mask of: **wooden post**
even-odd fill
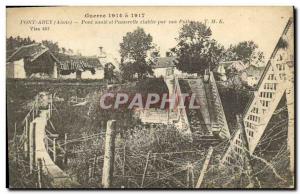
[[[210,147],[208,151],[208,153],[204,162],[200,175],[198,179],[198,181],[195,188],[200,188],[202,182],[208,166],[211,156],[213,152],[213,147]]]
[[[17,132],[17,123],[15,121],[14,128],[14,135],[13,140],[15,145],[16,134]]]
[[[92,170],[93,172],[92,168],[92,164],[91,159],[89,159],[88,164],[88,170],[89,168],[88,173],[89,177],[88,175],[89,178],[89,182],[90,180],[93,176]]]
[[[194,170],[191,166],[190,170],[191,176],[191,180],[192,188],[195,188],[195,181]]]
[[[187,167],[186,171],[187,169],[186,176],[186,187],[189,188],[190,178],[190,163],[188,163]]]
[[[38,115],[38,98],[36,95],[34,108],[35,114],[36,115]]]
[[[36,123],[33,123],[33,130],[32,134],[33,144],[33,167],[36,167]]]
[[[102,179],[102,184],[103,188],[108,188],[111,186],[113,177],[114,164],[115,144],[115,135],[116,121],[114,120],[109,120],[107,123],[106,135],[105,140],[105,150],[103,166]]]
[[[45,138],[45,146],[48,153],[49,147],[49,143],[48,136],[46,134],[44,140]]]
[[[64,152],[65,150],[64,155],[64,164],[66,167],[67,163],[67,159],[68,161],[67,156],[67,133],[65,133],[64,140]]]
[[[148,152],[147,159],[146,160],[146,164],[144,170],[142,179],[141,188],[143,188],[143,186],[144,182],[148,167],[149,160],[151,152]]]
[[[49,102],[48,106],[48,110],[49,118],[51,117],[51,104]]]
[[[23,153],[26,158],[27,148],[27,134],[26,127],[24,124],[24,132],[25,130],[24,136],[23,152],[24,151]]]
[[[35,111],[35,105],[33,105],[32,114],[32,120],[34,120],[35,116],[34,109]]]
[[[30,131],[31,133],[30,127],[30,123],[29,126],[27,124],[27,145],[26,143],[27,149],[26,158],[29,159],[30,157],[30,148],[31,136]],[[28,124],[28,120],[26,116],[26,121]]]
[[[53,161],[56,162],[56,138],[53,138]]]
[[[42,188],[42,161],[39,157],[38,162],[38,166],[37,164],[38,169],[37,174],[38,172],[38,179],[37,184],[38,182],[38,188]]]
[[[29,157],[30,163],[30,173],[32,173],[34,168],[35,168],[35,159],[36,155],[35,150],[36,152],[35,148],[36,150],[35,134],[36,128],[36,123],[32,123],[31,138],[30,148],[31,146],[30,151],[30,159]]]
[[[97,160],[97,155],[95,155],[93,162],[92,173],[92,177],[95,177],[95,172]]]
[[[23,154],[25,155],[23,155],[26,159],[27,155],[27,150],[28,146],[27,148],[28,141],[27,137],[28,137],[27,133],[28,135],[27,126],[27,117],[25,117],[24,132],[25,130],[24,137],[25,141],[24,139],[24,143],[23,147],[24,145],[23,149],[24,153]]]
[[[123,165],[122,169],[123,183],[125,183],[125,170],[126,156],[126,140],[124,140],[123,155]],[[124,185],[123,186],[124,188]]]
[[[52,116],[53,108],[53,94],[51,94],[51,114]]]

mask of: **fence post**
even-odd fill
[[[95,171],[96,167],[97,159],[97,155],[95,155],[93,162],[92,173],[92,177],[95,177],[95,173],[96,169]]]
[[[35,109],[34,111],[35,107],[35,105],[33,105],[32,114],[32,120],[34,120],[35,116],[35,111],[34,113]]]
[[[211,156],[213,152],[213,147],[210,147],[208,151],[208,153],[206,157],[201,171],[199,177],[195,188],[200,188],[202,182],[208,166]]]
[[[126,156],[126,140],[124,140],[123,155],[123,165],[122,169],[123,183],[125,183],[125,170]],[[125,185],[122,186],[125,187]]]
[[[186,170],[187,170],[186,175],[186,187],[189,188],[190,186],[190,164],[191,166],[190,162],[188,162]]]
[[[45,138],[45,144],[47,152],[48,152],[49,148],[49,144],[48,140],[49,142],[48,137],[46,133],[44,140]]]
[[[142,178],[141,187],[142,189],[143,187],[144,182],[148,167],[149,160],[151,152],[148,152],[147,159],[146,158],[146,163],[143,174]]]
[[[35,166],[35,159],[36,155],[35,150],[36,152],[35,148],[36,150],[35,146],[36,148],[35,135],[36,127],[36,123],[32,123],[32,128],[30,136],[31,139],[30,144],[30,152],[29,157],[30,155],[29,159],[30,163],[30,173],[32,173]]]
[[[48,110],[49,118],[51,117],[51,104],[49,102],[48,106]]]
[[[64,152],[65,150],[64,155],[64,164],[66,167],[67,163],[67,159],[68,161],[67,156],[67,133],[65,133],[64,140]]]
[[[115,140],[115,135],[116,121],[114,120],[109,120],[107,123],[106,135],[105,140],[105,150],[103,166],[102,177],[102,184],[103,188],[109,188],[111,185],[113,177],[114,164]]]
[[[37,164],[38,169],[38,173],[37,171],[38,175],[38,188],[42,188],[42,161],[39,157],[38,162],[38,166]]]
[[[93,177],[92,173],[93,169],[92,171],[92,164],[91,159],[89,159],[88,164],[88,173],[89,181],[90,181],[92,177],[93,179],[92,175]]]
[[[49,95],[51,96],[50,107],[50,111],[52,116],[53,108],[53,94]]]
[[[56,138],[53,138],[53,161],[56,162]]]
[[[27,140],[26,144],[27,148],[26,157],[28,160],[30,157],[30,144],[31,140],[30,135],[31,137],[30,131],[31,133],[30,126],[30,122],[28,126],[27,124]],[[27,123],[28,123],[28,119],[26,118]]]
[[[27,157],[28,146],[27,145],[29,141],[28,138],[28,119],[26,115],[25,119],[25,123],[24,127],[25,133],[25,138],[24,149],[25,157]]]

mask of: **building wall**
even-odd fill
[[[22,58],[21,60],[7,63],[6,69],[7,77],[8,78],[26,78],[26,75],[24,67],[24,61]]]
[[[27,77],[30,77],[31,74],[43,73],[47,74],[51,77],[53,74],[55,61],[53,59],[50,54],[50,52],[45,52],[45,53],[41,55],[33,61],[29,60],[31,59],[24,58],[24,66]]]
[[[14,78],[14,64],[12,62],[8,62],[7,64],[6,62],[6,78]]]
[[[165,67],[161,68],[154,68],[153,70],[155,78],[156,77],[167,77],[175,75],[182,75],[182,72],[175,67]]]
[[[91,71],[87,70],[87,71],[82,72],[81,77],[81,79],[103,79],[104,77],[104,70],[102,69],[96,69],[95,72],[95,74],[92,74]]]
[[[60,78],[65,79],[76,79],[76,72],[72,73],[71,73],[67,75],[60,75]]]
[[[167,68],[156,68],[154,69],[153,70],[155,78],[156,77],[165,77],[166,75]]]

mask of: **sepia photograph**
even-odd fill
[[[15,7],[6,6],[6,100],[7,188],[12,190],[31,189],[51,189],[147,190],[151,189],[170,190],[235,190],[260,190],[273,189],[296,190],[295,98],[294,13],[293,6],[114,6],[65,6]]]

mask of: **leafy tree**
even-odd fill
[[[255,64],[257,65],[263,62],[264,62],[264,53],[258,50],[258,45],[252,41],[244,41],[234,45],[230,45],[229,49],[227,49],[226,54],[225,60],[229,61],[236,60],[241,60],[243,63],[248,64]]]
[[[106,63],[104,69],[104,79],[109,80],[111,82],[114,77],[114,72],[115,66],[111,63]]]
[[[54,53],[58,53],[60,50],[59,46],[57,42],[55,42],[48,40],[43,40],[42,43],[44,46],[48,47],[50,51]]]
[[[22,37],[18,36],[15,38],[11,36],[10,37],[6,39],[6,49],[7,51],[11,51],[11,52],[15,50],[19,47],[35,43],[35,41],[30,39],[30,37],[24,38],[20,38]]]
[[[144,29],[143,29],[139,27],[137,29],[132,32],[128,32],[123,38],[123,42],[121,43],[120,44],[120,48],[121,62],[120,69],[123,75],[123,78],[127,80],[131,80],[133,79],[135,74],[139,75],[138,76],[138,79],[142,79],[148,75],[153,73],[152,68],[151,70],[150,62],[147,58],[150,50],[153,48],[152,39],[153,39],[151,35],[145,33]]]
[[[211,29],[204,24],[200,22],[191,22],[188,24],[184,24],[179,33],[179,37],[177,39],[178,42],[176,47],[170,50],[177,56],[177,60],[175,63],[178,69],[184,72],[191,73],[203,73],[207,69],[211,69],[215,67],[219,62],[223,56],[224,50],[223,46],[217,43],[217,41],[211,38],[212,33]]]

